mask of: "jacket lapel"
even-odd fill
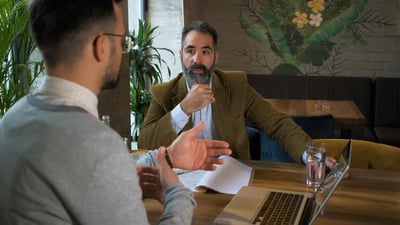
[[[182,73],[181,73],[177,76],[179,76],[179,79],[177,83],[174,87],[172,91],[174,94],[172,98],[172,102],[174,106],[178,105],[184,98],[188,92],[187,90],[186,83],[185,79]]]
[[[172,91],[174,94],[172,98],[172,102],[174,107],[180,103],[188,93],[186,83],[186,81],[184,76],[181,72],[178,76],[179,76],[179,79],[177,83],[174,87]],[[191,116],[190,117],[187,124],[186,124],[182,130],[183,131],[193,128],[193,124]]]
[[[223,72],[216,70],[213,76],[213,81],[212,88],[216,101],[216,103],[212,105],[212,114],[213,118],[214,118],[222,118],[217,120],[213,119],[214,127],[215,131],[216,139],[219,139],[224,138],[220,135],[225,132],[224,131],[220,129],[224,127],[224,118],[227,116],[223,114],[226,113],[226,109],[230,104],[230,89],[226,86],[225,82],[219,74]]]

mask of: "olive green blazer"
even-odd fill
[[[212,113],[215,131],[215,139],[227,141],[233,152],[231,156],[245,160],[250,159],[249,143],[245,127],[247,121],[265,132],[270,138],[278,142],[292,157],[295,161],[299,162],[304,151],[307,143],[311,142],[310,137],[288,116],[275,110],[270,104],[247,83],[247,76],[245,72],[241,71],[233,71],[225,72],[220,70],[216,70],[212,77],[212,89],[216,100],[212,106]],[[162,145],[168,146],[177,136],[172,127],[171,118],[171,110],[182,101],[188,91],[187,90],[185,77],[181,72],[173,79],[167,82],[153,86],[151,90],[152,98],[151,104],[145,117],[143,126],[140,132],[138,143],[138,148],[153,149]],[[183,130],[191,129],[193,125],[190,118],[188,123]]]

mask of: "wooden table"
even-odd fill
[[[327,225],[334,224],[356,224],[360,225],[379,224],[400,224],[400,172],[360,169],[356,169],[350,168],[351,177],[342,181],[328,202],[324,209],[324,214],[319,216],[314,223]],[[298,191],[307,191],[305,183],[305,170],[304,166],[298,164],[276,163],[271,163],[263,161],[249,161],[245,163],[254,167],[254,176],[251,185],[265,187]],[[226,205],[231,200],[232,196],[223,194],[213,193],[196,193],[197,206],[194,213],[193,224],[205,225],[212,224],[214,220]],[[145,200],[145,204],[148,214],[150,223],[155,224],[160,215],[162,208],[161,204],[153,200]]]
[[[336,122],[347,124],[360,124],[365,123],[365,118],[354,102],[349,100],[325,100],[303,99],[271,99],[267,98],[266,100],[277,110],[285,113],[291,116],[298,115],[318,115],[331,114],[334,118]]]

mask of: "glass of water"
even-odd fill
[[[307,151],[306,149],[307,154],[306,171],[306,182],[307,186],[315,188],[319,188],[323,181],[324,181],[325,176],[325,172],[326,164],[325,166],[326,153],[326,149],[324,143],[319,146],[317,146],[312,144],[312,145],[307,146]]]

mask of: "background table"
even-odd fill
[[[357,224],[361,225],[376,224],[400,224],[400,173],[389,171],[358,169],[350,168],[351,177],[342,181],[325,207],[323,215],[319,215],[314,224],[322,224],[326,225],[335,224]],[[271,163],[263,161],[249,161],[245,163],[254,167],[254,176],[251,185],[256,186],[297,191],[307,191],[305,183],[305,169],[302,165],[291,163]],[[232,196],[223,194],[213,193],[195,193],[197,204],[195,211],[192,224],[197,225],[213,224],[214,220],[226,205],[231,200]],[[153,200],[145,200],[145,204],[151,224],[156,224],[162,209],[162,205]]]
[[[265,100],[269,102],[275,109],[279,111],[287,114],[291,116],[302,115],[309,115],[307,116],[318,115],[331,114],[334,118],[336,122],[347,124],[361,124],[365,122],[365,118],[364,116],[353,101],[345,100],[325,100],[303,99],[276,99],[266,98]],[[323,107],[325,104],[328,108]]]

